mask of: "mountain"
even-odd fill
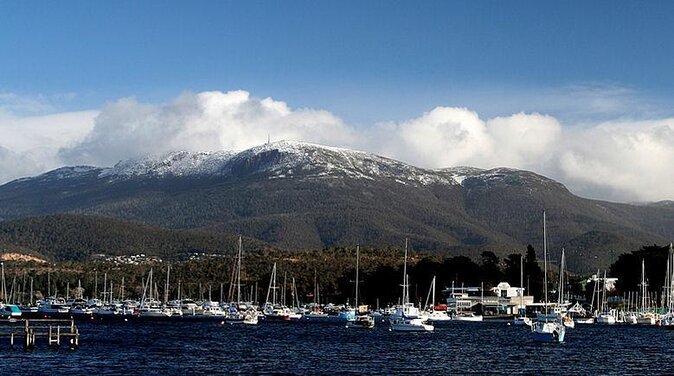
[[[61,168],[36,177],[20,179],[0,186],[0,218],[5,220],[61,213],[75,213],[121,219],[169,229],[196,229],[213,233],[239,233],[285,249],[314,249],[358,244],[400,247],[408,236],[416,250],[468,255],[477,258],[481,251],[489,250],[501,255],[523,251],[527,243],[542,251],[542,209],[547,210],[550,249],[555,255],[566,246],[569,269],[583,271],[608,266],[618,254],[636,249],[645,244],[669,242],[674,236],[674,208],[667,205],[632,205],[590,200],[575,196],[560,183],[532,172],[502,168],[487,170],[465,167],[434,170],[420,168],[373,154],[305,143],[283,141],[259,146],[240,152],[189,153],[178,152],[121,162],[110,168],[83,166]]]

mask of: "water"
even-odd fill
[[[10,350],[8,343],[0,343],[0,365],[5,374],[86,374],[90,375],[203,373],[230,374],[288,373],[293,374],[322,374],[336,372],[343,374],[574,374],[674,374],[674,332],[657,327],[580,325],[567,331],[565,344],[540,344],[532,342],[528,329],[509,326],[504,322],[489,322],[475,323],[453,322],[437,327],[434,333],[392,333],[381,323],[374,331],[350,330],[337,323],[278,323],[262,322],[259,326],[226,325],[210,322],[122,322],[116,323],[80,323],[81,344],[78,350],[50,349],[41,341],[33,352],[25,352],[19,347]]]

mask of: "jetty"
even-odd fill
[[[73,319],[9,319],[11,320],[0,321],[0,341],[9,340],[9,344],[13,349],[18,343],[22,344],[24,350],[28,351],[34,349],[38,342],[42,342],[40,338],[46,338],[46,344],[50,347],[58,347],[63,344],[72,349],[76,349],[79,345],[79,339],[80,333]]]

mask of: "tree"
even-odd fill
[[[499,263],[499,259],[493,252],[489,251],[485,251],[481,253],[480,271],[480,275],[482,280],[485,284],[485,288],[496,286],[503,278],[503,274],[500,268]]]
[[[525,282],[530,288],[524,293],[533,295],[535,300],[541,300],[543,293],[543,287],[544,281],[543,270],[541,269],[536,256],[536,251],[532,245],[528,245],[525,259],[524,268]]]
[[[669,246],[662,247],[655,244],[651,246],[642,246],[639,250],[620,255],[617,261],[610,266],[610,276],[618,279],[616,287],[620,292],[637,291],[640,289],[639,285],[641,282],[641,261],[644,260],[646,277],[648,282],[650,291],[660,291],[660,287],[664,284]]]
[[[525,257],[521,254],[517,253],[513,253],[504,258],[504,279],[512,286],[520,286],[520,275],[523,264],[521,266],[521,260]]]

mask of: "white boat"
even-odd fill
[[[642,259],[641,274],[641,302],[640,311],[636,318],[636,323],[640,325],[655,325],[656,321],[656,314],[651,311],[647,303],[648,290],[647,289],[648,284],[645,277],[645,261],[646,260]]]
[[[436,284],[436,276],[433,276],[430,289],[425,302],[426,309],[422,314],[432,323],[438,323],[442,322],[451,321],[452,319],[448,314],[445,305],[444,310],[438,309],[435,304]],[[430,299],[430,305],[428,304]]]
[[[608,325],[612,325],[616,323],[616,321],[615,316],[608,312],[604,312],[597,315],[595,319],[596,323],[599,324]]]
[[[457,312],[452,318],[453,320],[460,321],[479,322],[483,321],[483,317],[482,315],[478,315],[472,312]]]
[[[147,282],[144,284],[143,295],[140,303],[137,308],[137,313],[139,317],[148,318],[163,318],[172,316],[173,312],[171,309],[166,309],[162,306],[160,301],[154,298],[158,295],[158,289],[153,284],[152,275],[153,277],[153,269],[151,268],[148,274]]]
[[[225,310],[222,310],[222,316],[224,316],[226,322],[231,324],[238,323],[242,323],[250,325],[254,325],[258,323],[258,317],[257,310],[250,304],[242,302],[241,293],[242,253],[243,252],[242,245],[242,237],[239,235],[238,244],[237,261],[235,270],[234,271],[236,277],[235,281],[236,291],[236,302],[232,302]]]
[[[56,298],[52,297],[41,300],[38,304],[37,312],[41,314],[47,314],[45,315],[56,314],[69,314],[70,308],[66,303],[65,299],[61,298]]]
[[[243,324],[248,325],[257,325],[259,321],[258,322],[259,318],[257,310],[251,307],[244,312],[244,316],[242,322]]]
[[[21,317],[22,313],[21,309],[16,305],[12,304],[8,304],[0,303],[0,317],[5,318],[11,319]]]
[[[208,301],[202,305],[201,315],[209,317],[220,317],[224,318],[226,315],[226,311],[220,306],[218,302]]]
[[[281,321],[289,321],[291,312],[289,308],[282,305],[277,302],[277,292],[276,279],[277,269],[276,264],[274,262],[272,270],[265,304],[262,311],[266,320]]]
[[[594,324],[595,322],[595,318],[591,317],[577,317],[573,320],[578,324],[585,325],[590,324]]]
[[[452,320],[452,317],[448,315],[446,311],[437,310],[433,309],[434,310],[426,311],[424,316],[428,319],[427,320],[433,323],[447,322]]]
[[[410,332],[420,332],[433,331],[434,327],[426,318],[421,316],[419,309],[414,306],[409,300],[409,278],[406,266],[408,250],[408,241],[406,238],[404,264],[403,273],[403,288],[402,305],[396,307],[396,311],[389,318],[391,331]]]
[[[373,329],[375,326],[375,321],[373,317],[369,315],[358,315],[355,319],[351,320],[347,320],[346,324],[346,328],[359,329]]]
[[[527,326],[531,327],[533,322],[531,318],[524,316],[518,316],[513,319],[512,325],[517,326]]]
[[[434,330],[434,326],[426,321],[425,319],[418,318],[414,319],[404,318],[393,322],[392,322],[390,330],[400,332],[422,332],[429,331],[429,332]]]
[[[548,299],[547,294],[548,290],[547,277],[547,239],[545,219],[545,211],[543,211],[543,227],[544,269],[544,296],[545,316],[542,318],[535,321],[531,327],[533,340],[537,342],[545,342],[560,343],[564,341],[566,328],[558,319],[549,319],[548,314]]]
[[[565,334],[564,326],[559,324],[557,321],[535,321],[532,326],[532,332],[534,341],[541,342],[553,342],[551,343],[563,342]]]

